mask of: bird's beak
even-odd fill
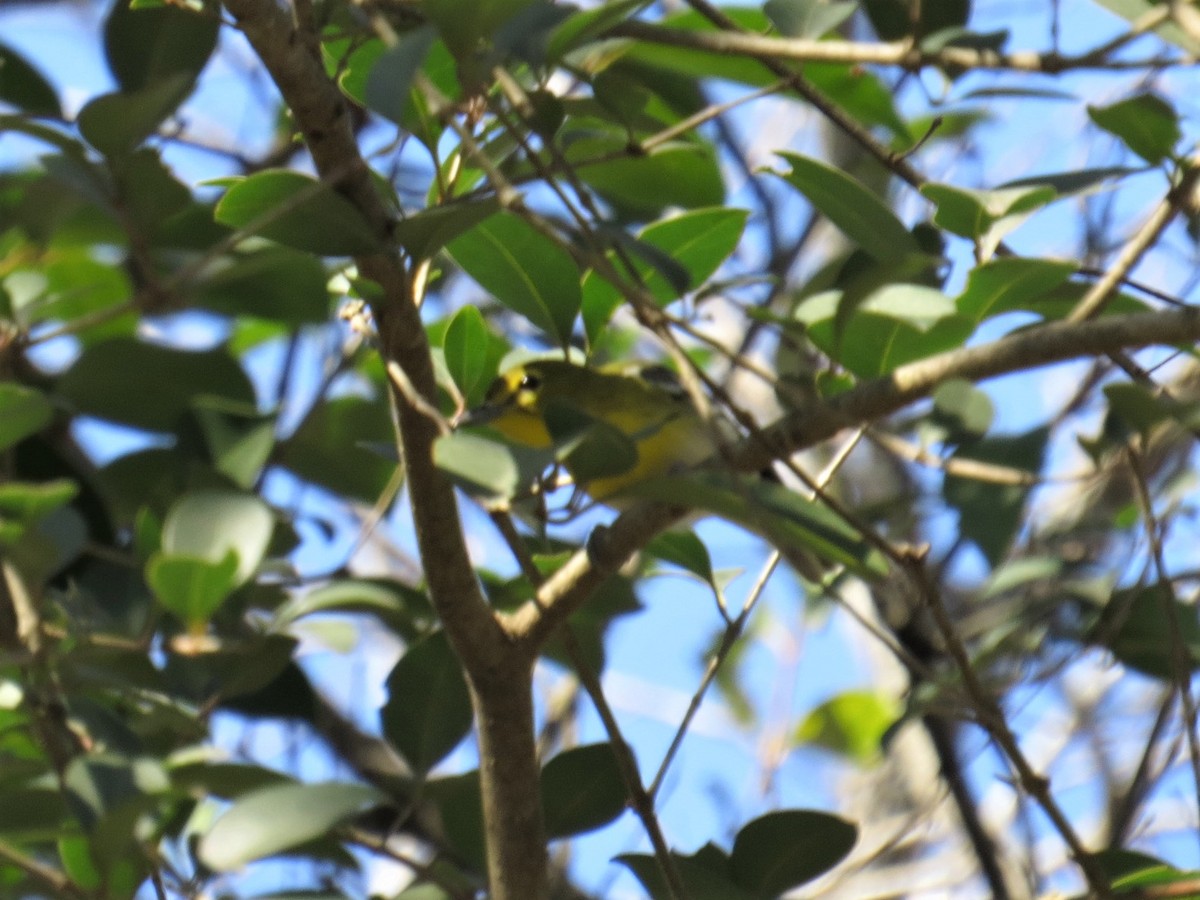
[[[498,405],[486,403],[464,412],[454,423],[455,428],[486,425],[495,420],[502,410]]]

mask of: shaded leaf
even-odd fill
[[[16,50],[0,43],[0,100],[32,114],[61,118],[62,111],[55,88],[37,69]]]
[[[387,678],[388,699],[381,710],[381,724],[384,735],[417,772],[425,773],[453,749],[469,733],[472,722],[472,707],[467,685],[458,660],[443,632],[439,631],[409,647]]]
[[[164,6],[148,9],[132,9],[127,0],[117,0],[104,25],[104,47],[107,63],[124,92],[135,92],[181,74],[193,81],[204,67],[216,46],[220,23],[219,17],[210,11],[203,13],[191,11],[182,6]]]
[[[39,391],[10,382],[2,382],[0,386],[0,450],[6,450],[21,440],[39,431],[49,423],[53,414],[53,408],[49,400]]]
[[[564,838],[596,829],[613,820],[625,810],[627,803],[626,791],[612,746],[606,743],[575,747],[557,754],[543,767],[541,775],[541,790],[547,835],[552,839]]]
[[[230,186],[215,208],[214,215],[218,222],[234,228],[242,229],[303,251],[334,256],[372,253],[380,248],[382,242],[357,208],[329,185],[299,172],[277,169],[259,172],[244,178],[229,180]]]
[[[1158,164],[1172,155],[1182,136],[1178,116],[1174,108],[1162,98],[1150,93],[1143,93],[1106,107],[1088,106],[1089,116],[1097,125],[1121,139],[1128,148],[1151,164]]]
[[[92,100],[79,112],[78,123],[82,135],[98,150],[107,156],[117,156],[129,152],[156,131],[157,127],[183,102],[192,89],[192,80],[186,73],[179,73],[134,92],[116,92],[103,95]]]
[[[738,832],[730,858],[730,867],[737,884],[751,889],[761,896],[777,896],[830,870],[848,854],[857,840],[857,826],[836,816],[812,810],[783,810],[766,814],[747,824]]]
[[[115,338],[89,347],[59,381],[58,390],[82,412],[125,424],[156,431],[168,431],[177,426],[196,395],[211,395],[242,404],[255,405],[256,399],[254,389],[239,363],[223,350],[187,351],[150,344],[130,338]]]

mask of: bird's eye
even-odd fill
[[[524,391],[536,392],[541,388],[542,381],[540,376],[533,372],[526,372],[523,377],[520,383],[520,389]]]

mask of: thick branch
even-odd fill
[[[914,71],[930,66],[961,69],[989,69],[1051,74],[1080,69],[1126,70],[1160,69],[1167,66],[1194,65],[1197,61],[1189,57],[1126,60],[1092,52],[1076,55],[1030,51],[1003,53],[984,48],[949,46],[934,50],[924,50],[911,41],[873,43],[793,38],[726,31],[698,31],[673,28],[639,21],[628,21],[615,26],[607,32],[610,36],[629,37],[646,42],[722,54],[737,54],[780,61],[891,65]]]
[[[758,472],[772,461],[813,446],[829,438],[843,428],[876,421],[930,395],[941,384],[954,378],[976,381],[1074,359],[1154,345],[1186,344],[1200,341],[1200,309],[1190,308],[1116,316],[1081,323],[1055,322],[1007,336],[985,345],[948,351],[901,367],[890,375],[871,380],[824,403],[791,413],[747,443],[729,460],[739,471]],[[509,617],[506,627],[513,636],[539,647],[606,577],[659,532],[683,516],[683,511],[656,504],[645,504],[620,517],[586,553],[580,552],[543,585],[536,602],[528,603]]]
[[[429,347],[404,265],[393,249],[356,259],[360,272],[380,286],[382,293],[371,301],[385,360],[398,364],[412,392],[393,391],[416,533],[431,600],[472,685],[482,753],[481,781],[487,824],[489,878],[494,900],[537,900],[548,893],[546,853],[533,734],[530,654],[512,646],[483,597],[466,549],[451,483],[433,463],[433,445],[439,434],[439,423],[428,411],[438,403]],[[287,12],[272,0],[224,0],[226,6],[273,78],[305,139],[319,173],[352,201],[375,229],[383,246],[389,245],[391,218],[376,192],[353,133],[347,103],[325,72],[313,36],[298,32]]]

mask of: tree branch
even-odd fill
[[[828,439],[843,428],[876,421],[930,395],[941,384],[954,378],[976,381],[1074,359],[1147,346],[1188,343],[1200,340],[1200,309],[1186,308],[1108,317],[1081,323],[1053,322],[1010,335],[985,345],[948,351],[898,368],[892,374],[877,378],[819,404],[791,413],[741,446],[727,461],[739,471],[758,472],[773,460],[788,456]],[[585,552],[581,551],[544,584],[536,598],[507,617],[506,628],[513,637],[540,647],[611,571],[615,571],[657,533],[682,517],[686,511],[648,502],[620,516]]]
[[[851,65],[894,65],[913,72],[931,66],[960,69],[985,69],[1050,74],[1079,69],[1136,70],[1195,65],[1197,61],[1189,56],[1119,60],[1097,50],[1075,55],[1029,51],[1003,53],[984,48],[948,46],[935,50],[923,49],[911,40],[875,43],[792,38],[727,31],[700,31],[674,28],[640,21],[626,21],[608,30],[607,36],[633,38],[644,42],[721,54],[736,54],[780,61],[839,63]]]
[[[488,870],[493,900],[536,900],[548,894],[547,858],[534,738],[531,687],[533,657],[510,644],[482,594],[466,549],[451,481],[433,463],[433,445],[439,434],[439,424],[427,411],[436,405],[437,393],[428,341],[412,293],[409,275],[396,250],[389,249],[355,259],[361,273],[379,285],[382,293],[371,301],[385,362],[396,362],[413,392],[393,390],[415,529],[431,600],[470,681],[483,761],[480,772],[486,823]],[[277,85],[309,148],[318,172],[355,205],[386,246],[393,223],[372,183],[369,169],[358,148],[345,98],[327,76],[311,35],[300,34],[286,10],[270,0],[226,0],[225,4]]]

